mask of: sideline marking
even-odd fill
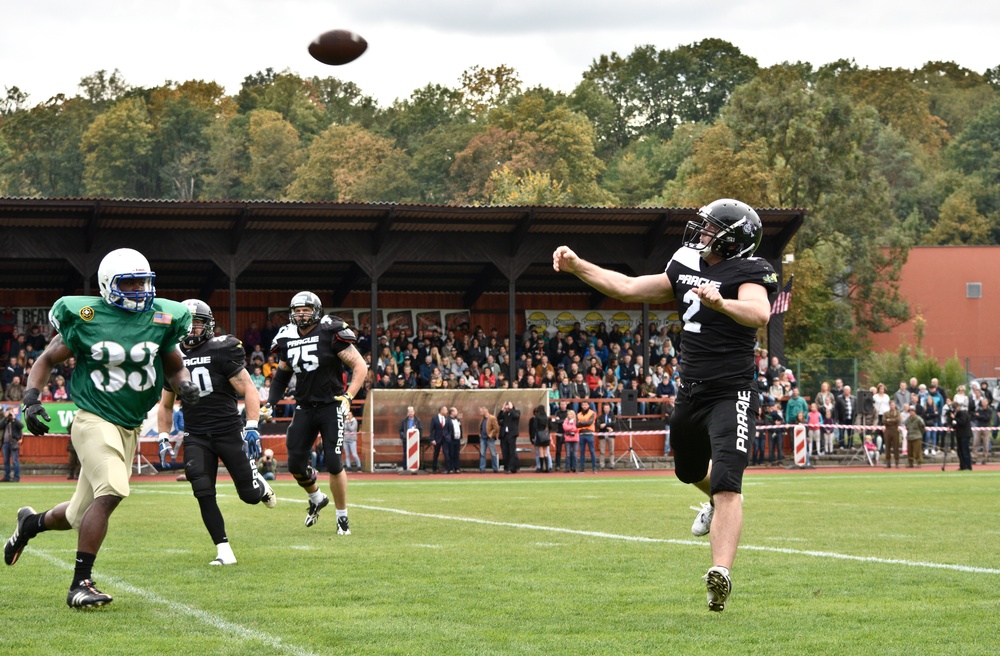
[[[102,573],[100,578],[114,586],[141,597],[152,603],[165,606],[171,610],[191,616],[223,632],[232,634],[244,640],[251,640],[277,647],[283,651],[298,656],[318,656],[315,652],[288,643],[279,637],[239,625],[199,609],[167,599],[147,590],[132,585],[117,577]],[[43,558],[64,570],[73,571],[74,567],[44,551],[28,547],[27,551]]]

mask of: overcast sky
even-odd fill
[[[895,67],[916,68],[931,60],[951,61],[980,73],[1000,64],[1000,1],[958,0],[931,3],[926,0],[842,0],[835,2],[740,0],[436,0],[112,0],[13,0],[4,3],[0,25],[0,92],[13,85],[30,94],[29,104],[37,104],[56,94],[76,95],[80,78],[101,69],[121,71],[128,84],[146,87],[190,79],[215,80],[235,94],[245,76],[269,67],[306,76],[331,76],[354,83],[385,106],[430,82],[457,88],[461,73],[472,66],[512,66],[526,86],[542,85],[558,91],[570,92],[595,58],[615,51],[625,57],[639,44],[671,49],[707,38],[726,39],[764,67],[785,61],[806,61],[818,66],[846,57],[867,68]],[[368,51],[354,63],[333,68],[311,60],[306,47],[315,36],[332,28],[358,31],[369,43]]]

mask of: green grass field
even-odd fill
[[[708,538],[692,538],[689,529],[699,496],[668,473],[607,477],[596,476],[407,478],[367,476],[350,480],[352,536],[338,538],[332,504],[315,527],[304,528],[305,498],[290,480],[276,484],[280,504],[273,510],[242,505],[228,480],[220,481],[220,502],[239,564],[222,568],[207,566],[215,554],[188,486],[162,477],[135,479],[133,494],[117,511],[94,572],[98,587],[116,598],[109,607],[76,612],[65,605],[76,541],[74,532],[47,532],[31,542],[17,565],[0,570],[0,641],[5,655],[154,654],[588,654],[1000,654],[1000,471],[961,473],[925,469],[918,472],[747,474],[743,543],[733,573],[734,591],[724,614],[707,612],[702,576],[710,565]],[[21,504],[43,510],[70,496],[70,484],[33,484],[27,479],[19,485],[0,486],[0,534],[7,539]]]

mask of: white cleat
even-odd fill
[[[275,508],[277,499],[276,495],[264,478],[258,477],[265,491],[264,495],[261,498],[261,502],[268,508]]]
[[[209,563],[209,564],[213,566],[217,566],[232,565],[237,563],[235,556],[230,557],[224,556],[218,556],[218,557]]]
[[[714,512],[714,508],[710,502],[705,502],[700,506],[691,506],[691,509],[699,511],[691,528],[693,535],[698,536],[704,536],[710,532]]]

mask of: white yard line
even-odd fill
[[[297,656],[317,656],[313,651],[291,644],[281,638],[258,630],[245,627],[191,606],[167,599],[151,591],[132,585],[121,578],[101,573],[99,577],[102,583],[107,582],[111,586],[141,597],[154,604],[165,606],[176,613],[182,613],[198,620],[218,630],[244,640],[261,642],[274,647],[285,653]],[[64,570],[73,571],[74,567],[64,559],[55,557],[43,550],[27,547],[27,551],[43,558]]]
[[[630,542],[655,543],[708,547],[710,542],[703,540],[688,540],[657,538],[580,530],[530,524],[497,521],[437,514],[415,512],[392,508],[353,504],[352,507],[375,511],[392,513],[401,515],[448,521],[454,521],[501,527],[569,534]],[[740,549],[755,551],[796,555],[870,563],[898,565],[922,568],[941,569],[973,573],[1000,575],[1000,569],[897,559],[890,559],[822,551],[794,549],[776,547],[741,544]]]
[[[706,540],[655,538],[530,524],[409,511],[401,509],[359,504],[349,504],[352,508],[446,521],[461,522],[491,526],[577,535],[630,542],[653,543],[708,547],[710,543]],[[910,567],[947,570],[971,573],[1000,575],[1000,569],[941,563],[861,556],[834,552],[741,544],[740,549],[754,551],[807,556],[820,558],[879,564],[898,565]],[[306,498],[279,498],[279,503],[308,503]],[[153,493],[173,493],[148,489],[144,490]],[[232,495],[218,495],[223,497]]]

